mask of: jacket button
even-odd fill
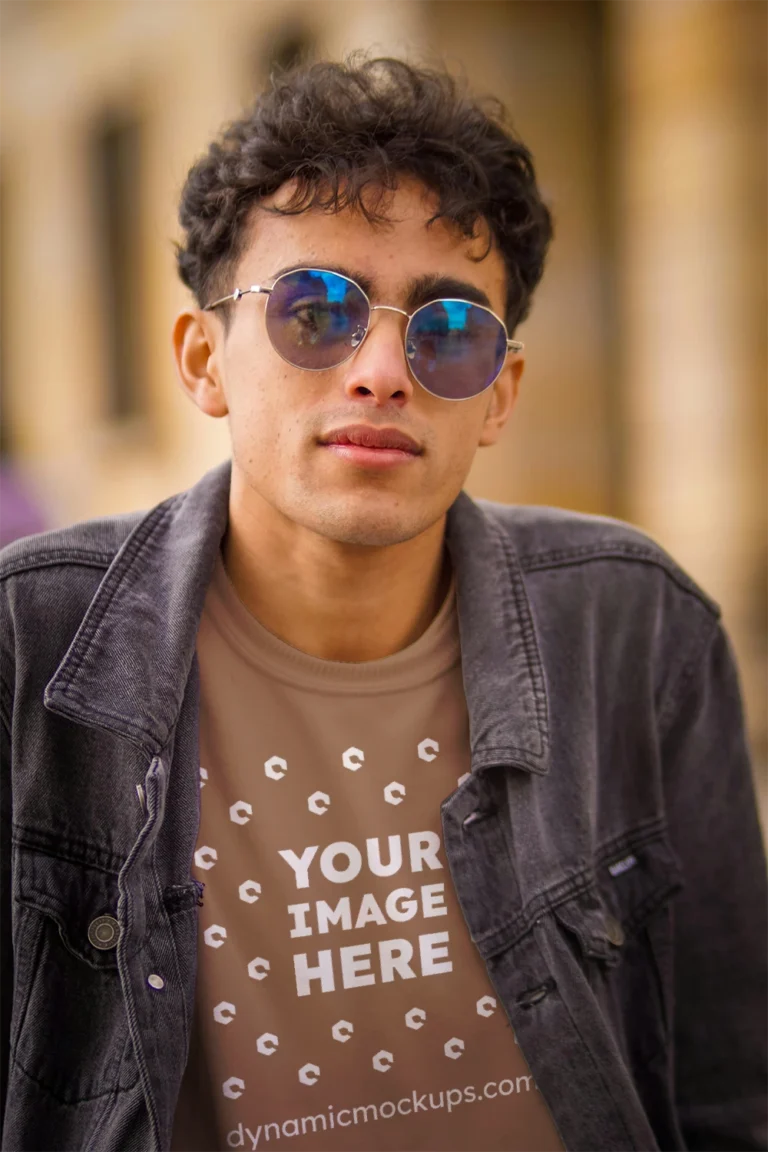
[[[109,950],[117,945],[120,930],[118,921],[110,915],[103,915],[93,919],[88,928],[88,938],[92,946],[100,950]]]
[[[606,918],[606,930],[609,942],[617,947],[623,945],[625,938],[624,932],[622,927],[618,920],[609,914]]]

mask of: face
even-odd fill
[[[265,329],[266,296],[251,294],[233,303],[228,330],[219,313],[192,310],[179,317],[173,338],[181,381],[200,408],[211,415],[229,417],[233,459],[233,497],[246,515],[272,516],[289,530],[300,528],[345,545],[387,546],[412,539],[438,524],[461,489],[478,447],[495,443],[511,411],[523,365],[519,355],[509,354],[498,380],[484,393],[463,401],[446,401],[427,392],[410,375],[404,349],[405,317],[391,311],[373,311],[367,337],[346,363],[319,372],[292,367],[272,348]],[[371,305],[386,304],[411,312],[430,299],[448,296],[483,300],[501,317],[505,307],[505,268],[495,247],[480,263],[471,258],[485,251],[485,236],[469,241],[444,221],[425,226],[436,205],[420,183],[403,180],[388,202],[386,225],[371,226],[360,213],[348,209],[335,214],[313,209],[297,216],[278,216],[255,209],[245,249],[228,292],[255,284],[271,284],[279,270],[294,266],[343,269],[350,278],[368,283]],[[328,435],[353,424],[403,433],[418,445],[418,452],[376,462],[369,453],[328,446]],[[449,290],[436,283],[441,278],[454,283]]]

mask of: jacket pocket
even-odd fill
[[[12,1060],[22,1073],[62,1103],[73,1104],[131,1087],[139,1076],[128,1040],[127,1022],[117,962],[117,874],[26,848],[19,848],[15,858],[14,957],[16,979],[11,1034]]]
[[[610,1018],[630,1065],[646,1064],[667,1052],[672,1029],[672,934],[673,896],[682,888],[681,869],[662,829],[649,832],[641,831],[608,844],[598,853],[595,878],[586,890],[554,907],[553,912],[605,1014]]]

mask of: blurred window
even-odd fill
[[[107,379],[105,383],[105,417],[115,421],[123,421],[141,415],[145,406],[142,386],[141,341],[141,310],[143,279],[141,262],[142,242],[142,128],[139,120],[108,116],[97,123],[92,135],[92,173],[98,248],[100,253],[100,293],[107,348]]]

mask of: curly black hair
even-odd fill
[[[483,219],[490,228],[489,244],[496,243],[507,269],[507,324],[511,332],[528,315],[532,294],[540,279],[552,231],[552,219],[538,189],[531,154],[510,128],[505,107],[495,98],[476,99],[446,71],[415,67],[397,59],[353,56],[343,62],[304,63],[272,79],[270,87],[258,97],[248,114],[230,124],[189,172],[180,198],[179,217],[185,241],[177,246],[177,271],[201,306],[232,289],[228,282],[240,257],[252,207],[292,179],[296,190],[285,205],[269,210],[292,215],[316,207],[331,211],[354,207],[373,225],[387,218],[379,209],[386,192],[396,187],[399,174],[415,177],[437,196],[438,210],[429,222],[442,218],[450,221],[469,239]]]

